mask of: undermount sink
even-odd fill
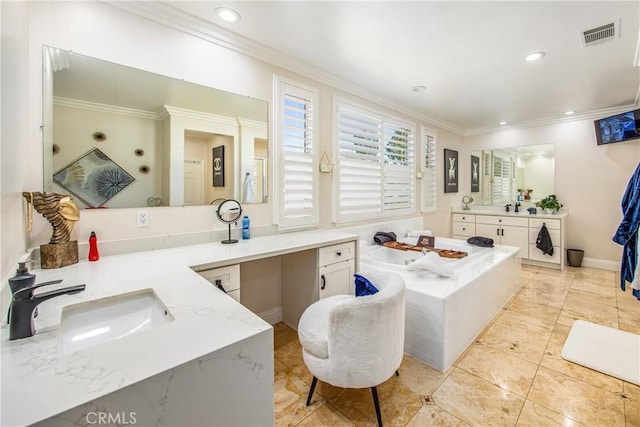
[[[123,338],[130,335],[140,333],[171,322],[175,319],[152,289],[145,289],[129,293],[117,295],[63,307],[60,327],[62,352],[64,354],[75,352],[90,347]]]

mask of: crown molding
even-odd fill
[[[55,106],[59,106],[97,112],[115,114],[132,117],[154,120],[158,119],[156,113],[143,110],[129,108],[98,103],[80,100],[54,96],[53,99],[53,103]]]
[[[197,111],[171,106],[165,105],[156,113],[156,117],[160,120],[169,116],[201,120],[212,122],[222,125],[237,127],[238,124],[235,118]]]
[[[510,126],[506,126],[471,129],[466,131],[462,136],[471,136],[490,133],[496,133],[500,132],[552,125],[557,124],[583,120],[596,120],[605,117],[630,111],[639,108],[637,101],[636,103],[619,107],[615,107],[591,111],[564,117],[548,118],[524,122]]]

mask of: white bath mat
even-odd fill
[[[593,369],[634,384],[640,385],[640,335],[635,334],[581,320],[576,320],[573,325],[561,352],[561,356],[565,359],[583,366]]]

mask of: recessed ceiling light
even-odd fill
[[[225,7],[219,7],[215,9],[215,13],[217,14],[219,18],[226,22],[233,23],[240,21],[240,17],[239,13],[232,9]]]
[[[419,86],[413,86],[411,89],[411,91],[416,92],[422,92],[426,90],[426,87],[422,85],[417,85]]]
[[[538,60],[545,56],[545,52],[535,52],[528,54],[525,58],[525,60],[529,62]]]
[[[576,111],[574,110],[568,110],[570,111],[566,111],[565,110],[564,115],[572,115],[576,113]]]
[[[499,125],[505,125],[509,123],[508,121],[501,121],[500,120]]]

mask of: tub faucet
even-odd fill
[[[18,290],[13,295],[10,314],[10,340],[20,339],[33,336],[35,332],[34,321],[34,312],[36,307],[41,303],[57,296],[75,294],[85,290],[86,284],[72,286],[43,293],[36,295],[33,293],[36,288],[52,284],[52,282],[45,282],[47,283],[37,284],[31,287]]]

